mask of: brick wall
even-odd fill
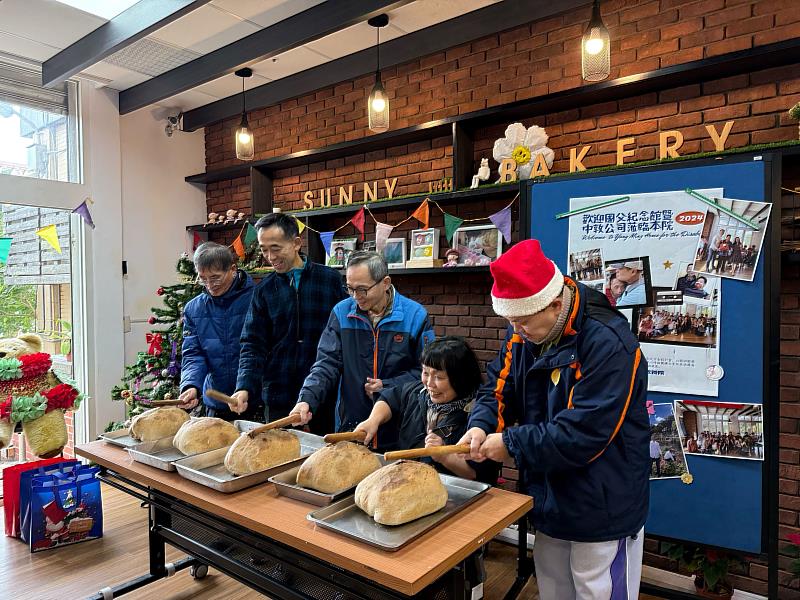
[[[798,126],[787,118],[785,110],[800,99],[800,67],[792,65],[540,116],[523,122],[545,126],[556,155],[553,171],[567,171],[571,146],[593,145],[583,163],[588,167],[614,164],[617,138],[636,136],[636,154],[630,161],[656,158],[660,131],[679,128],[684,136],[683,154],[715,150],[704,126],[714,124],[719,132],[726,120],[736,120],[727,147],[795,139]],[[382,71],[389,97],[393,129],[581,86],[579,41],[588,21],[588,11],[579,11],[518,27]],[[612,78],[624,76],[800,36],[800,4],[795,0],[605,0],[601,9],[612,38]],[[373,79],[368,75],[254,111],[249,116],[256,138],[256,160],[360,138],[368,134],[365,104]],[[398,177],[396,195],[427,192],[427,183],[452,174],[450,139],[443,138],[276,172],[275,204],[288,210],[302,208],[303,192],[329,186],[335,198],[339,185],[353,183],[360,201],[360,182]],[[799,532],[800,432],[800,286],[796,265],[783,268],[781,348],[781,534]],[[497,351],[503,323],[493,315],[488,300],[490,277],[474,274],[461,276],[396,276],[398,289],[427,305],[438,333],[465,334],[485,361]],[[206,127],[206,158],[208,170],[236,164],[233,141],[238,116]],[[207,185],[208,210],[250,210],[247,177]],[[738,588],[766,595],[766,566],[754,561],[733,578]],[[490,156],[493,141],[502,135],[503,126],[476,131],[474,161]],[[447,208],[462,217],[487,215],[503,206],[511,198]],[[781,598],[800,598],[798,588],[783,571]],[[379,218],[392,224],[406,218],[408,211],[381,211]],[[647,562],[669,567],[656,553],[658,543],[648,540]],[[432,226],[442,227],[440,213],[432,211]],[[330,230],[345,221],[345,217],[329,221]],[[781,557],[781,568],[786,570],[789,558]],[[415,227],[411,222],[399,231]]]

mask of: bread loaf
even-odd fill
[[[252,438],[246,433],[242,433],[230,448],[225,457],[224,462],[225,469],[234,475],[244,475],[265,470],[273,466],[299,458],[300,454],[300,443],[298,437],[292,433],[281,429],[273,429],[261,433]]]
[[[417,461],[399,461],[383,467],[368,476],[357,485],[355,493],[355,502],[358,507],[372,517],[376,522],[386,525],[400,525],[438,511],[446,505],[448,497],[447,491],[440,479],[438,472],[431,466]]]
[[[349,488],[356,485],[368,475],[381,467],[378,457],[363,445],[344,441],[319,449],[306,459],[299,469],[296,481],[298,485],[325,493],[335,493]]]
[[[130,436],[140,441],[150,441],[173,436],[186,421],[190,418],[187,412],[176,407],[159,407],[147,410],[133,418],[129,429]]]
[[[177,432],[173,440],[173,446],[184,454],[189,455],[205,452],[231,445],[239,437],[239,432],[233,424],[218,418],[210,417],[202,417],[184,423]]]

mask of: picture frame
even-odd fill
[[[326,253],[325,264],[333,268],[344,268],[350,255],[356,248],[357,237],[350,238],[336,238],[331,241],[330,250],[330,254]]]
[[[411,244],[409,260],[430,259],[437,259],[439,254],[439,231],[433,227],[426,229],[411,230]]]
[[[405,266],[406,246],[406,238],[390,238],[386,240],[386,244],[382,252],[387,264],[390,269],[397,268],[402,268]]]
[[[502,255],[503,249],[503,238],[501,233],[493,224],[487,225],[472,226],[459,228],[454,232],[451,246],[459,251],[458,266],[487,266]]]

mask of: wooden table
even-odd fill
[[[386,552],[316,526],[305,517],[315,507],[278,495],[273,484],[264,484],[232,494],[224,494],[187,480],[175,473],[164,471],[133,461],[124,449],[99,441],[76,447],[76,453],[105,467],[116,478],[139,489],[151,506],[151,544],[166,541],[181,548],[252,587],[265,591],[268,587],[254,585],[249,573],[226,563],[224,553],[203,546],[189,538],[218,534],[252,548],[271,543],[278,545],[265,551],[273,558],[284,550],[296,552],[307,559],[306,571],[322,569],[322,578],[340,585],[352,580],[368,585],[374,584],[405,596],[414,596],[428,589],[508,525],[522,518],[532,507],[532,498],[496,488],[490,489],[478,500],[413,542],[395,552]],[[171,531],[170,516],[178,522],[190,522],[200,528],[198,536]],[[154,568],[160,572],[157,557],[151,553],[151,576]],[[375,597],[361,589],[362,594],[342,597]],[[333,567],[332,573],[324,572],[327,567]]]

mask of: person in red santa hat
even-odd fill
[[[558,267],[545,256],[537,239],[518,243],[490,265],[494,282],[491,293],[494,312],[510,321],[504,343],[497,358],[487,367],[488,380],[479,393],[462,442],[471,445],[471,459],[515,460],[520,473],[520,488],[535,499],[529,518],[537,532],[534,555],[539,596],[544,600],[601,600],[638,598],[645,522],[649,503],[649,421],[646,408],[647,364],[626,318],[611,306],[604,295],[562,275]]]

